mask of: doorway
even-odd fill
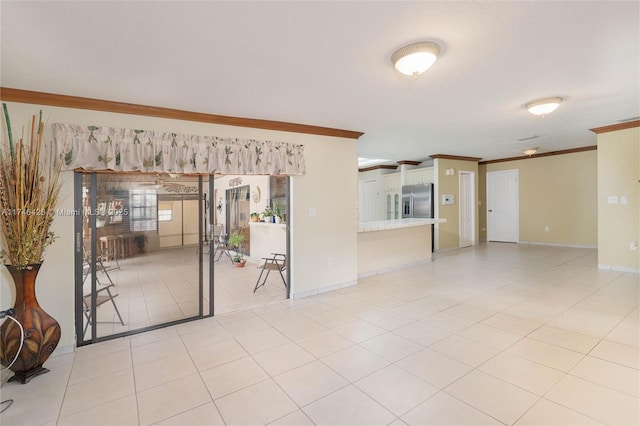
[[[475,245],[475,173],[470,171],[459,171],[459,178],[460,209],[459,216],[459,248]]]
[[[518,243],[519,239],[519,203],[518,170],[514,169],[487,173],[487,241],[508,242]]]

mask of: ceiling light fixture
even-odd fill
[[[424,72],[431,67],[438,57],[440,53],[440,46],[434,42],[422,41],[407,45],[395,51],[391,57],[391,60],[397,70],[404,74],[416,77]]]
[[[534,115],[538,115],[543,117],[557,109],[559,105],[563,99],[560,97],[551,97],[537,100],[530,102],[525,105],[528,111]]]
[[[531,149],[527,149],[523,151],[524,153],[525,154],[530,157],[538,152],[538,148],[533,148]]]

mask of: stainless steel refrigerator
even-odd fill
[[[420,184],[406,185],[402,187],[402,218],[434,218],[434,210],[433,183],[428,184]]]

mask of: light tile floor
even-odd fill
[[[109,303],[102,304],[97,310],[98,314],[97,335],[103,337],[196,316],[199,308],[198,265],[197,247],[191,246],[138,253],[134,257],[118,260],[118,268],[113,260],[105,263],[108,275],[116,287],[111,291],[117,295],[114,300],[124,321],[124,325],[120,324],[113,306]],[[269,274],[266,285],[254,293],[253,290],[260,272],[261,264],[247,262],[245,268],[236,268],[226,256],[214,263],[214,307],[216,314],[221,314],[263,306],[286,298],[286,290],[281,278],[276,272]],[[209,272],[208,263],[204,262],[203,270],[205,291],[204,296],[205,315],[209,301],[207,290]],[[109,284],[107,276],[98,268],[97,278],[101,284]],[[90,294],[90,278],[85,280],[85,294]],[[88,329],[85,336],[89,341],[92,331]]]
[[[360,280],[357,286],[304,299],[286,301],[81,348],[73,354],[53,357],[45,364],[52,371],[25,385],[3,383],[2,399],[12,398],[16,401],[0,418],[2,425],[367,425],[403,424],[496,425],[637,425],[639,421],[639,275],[598,270],[596,250],[504,244],[485,244],[473,248],[437,255],[432,263]]]

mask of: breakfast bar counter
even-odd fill
[[[405,219],[365,222],[359,224],[358,233],[358,277],[365,277],[431,261],[432,224],[445,223],[446,219],[407,218]]]

